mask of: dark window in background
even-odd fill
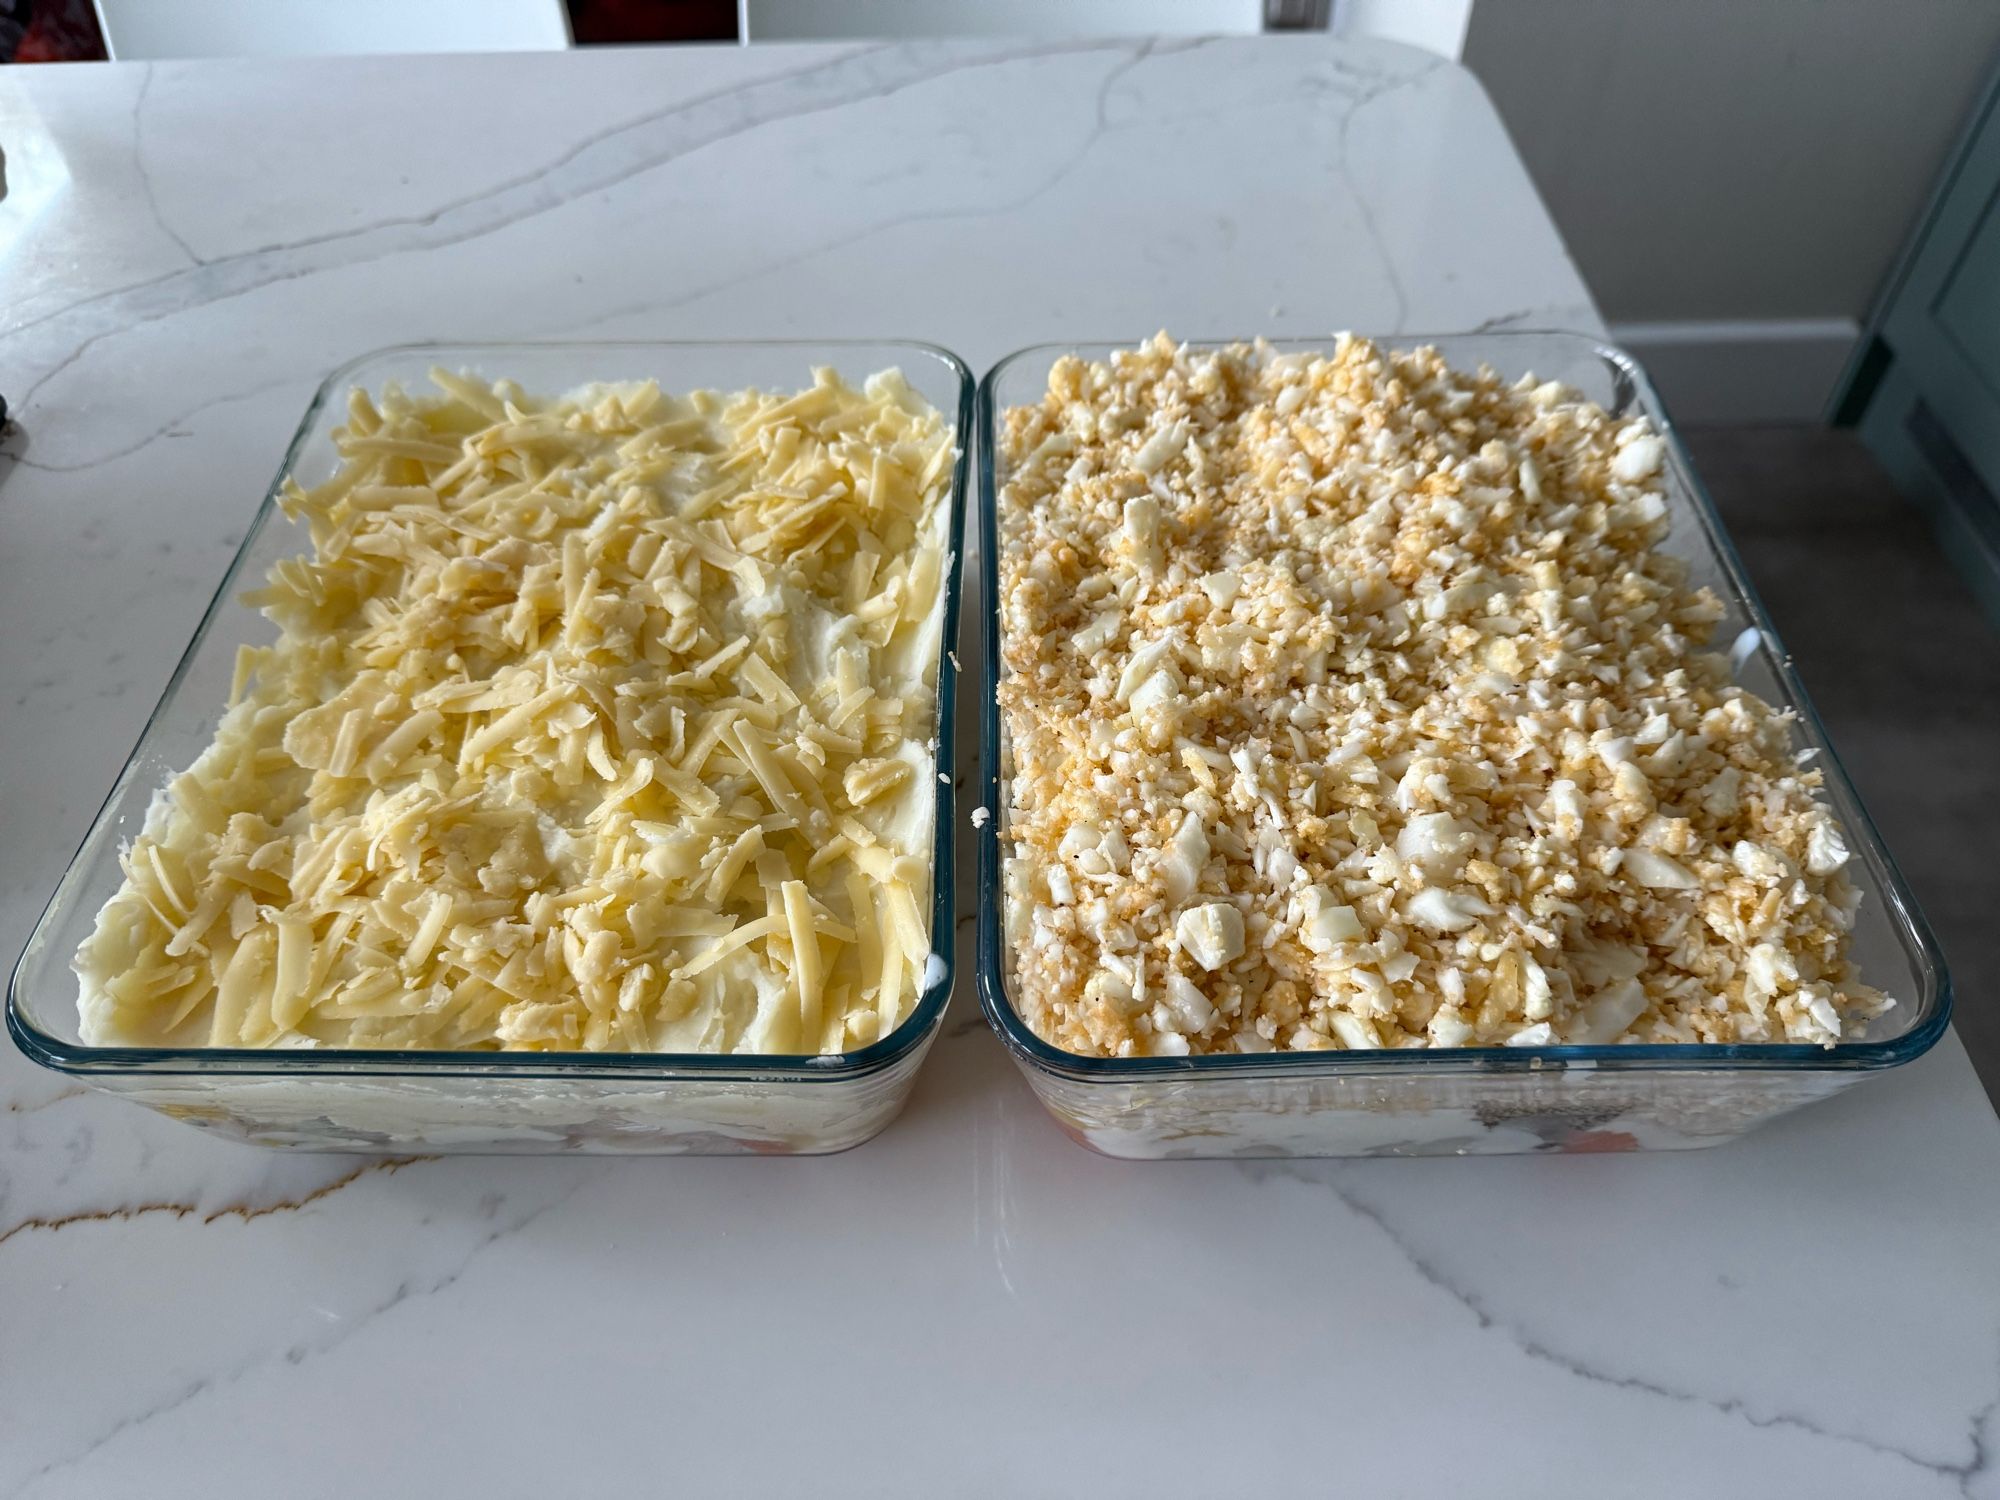
[[[91,0],[0,0],[0,62],[51,62],[105,60],[107,54]]]
[[[738,39],[738,17],[736,0],[566,0],[574,40],[578,45],[706,41],[734,41]]]

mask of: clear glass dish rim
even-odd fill
[[[1618,1044],[1356,1050],[1117,1058],[1093,1057],[1054,1047],[1028,1028],[1007,993],[1001,957],[1000,788],[1000,715],[995,691],[1000,669],[995,401],[998,380],[1016,363],[1060,354],[1133,349],[1145,341],[1046,341],[1015,350],[994,364],[979,381],[975,417],[979,462],[977,503],[982,595],[981,802],[987,817],[975,831],[978,908],[975,979],[983,1014],[1010,1051],[1035,1070],[1084,1083],[1183,1082],[1202,1077],[1389,1077],[1412,1071],[1448,1075],[1596,1069],[1641,1072],[1746,1071],[1802,1073],[1872,1070],[1900,1066],[1928,1052],[1948,1028],[1953,1002],[1949,972],[1930,925],[1852,784],[1659,394],[1636,359],[1617,345],[1573,330],[1511,328],[1502,330],[1365,335],[1385,347],[1401,349],[1474,338],[1498,344],[1565,342],[1616,369],[1638,402],[1654,416],[1686,479],[1694,511],[1744,614],[1763,637],[1780,683],[1795,705],[1807,738],[1821,748],[1821,765],[1857,814],[1847,832],[1867,845],[1886,877],[1880,894],[1922,962],[1925,990],[1916,1024],[1901,1036],[1820,1047],[1807,1044]],[[1338,336],[1264,339],[1260,342],[1279,352],[1330,352]],[[1255,337],[1184,340],[1188,347],[1206,349],[1261,341]]]
[[[321,380],[234,555],[139,736],[13,965],[6,1000],[7,1031],[31,1061],[63,1073],[168,1075],[214,1073],[241,1076],[482,1076],[530,1079],[620,1078],[635,1081],[843,1082],[880,1073],[914,1052],[938,1027],[954,983],[954,781],[938,783],[934,813],[931,965],[943,965],[904,1021],[890,1035],[851,1052],[813,1056],[774,1054],[468,1052],[427,1049],[297,1049],[97,1047],[51,1035],[32,1022],[21,999],[28,960],[78,875],[81,858],[131,779],[156,722],[172,703],[213,628],[234,602],[243,570],[258,539],[278,512],[277,496],[322,414],[360,370],[400,356],[662,350],[686,354],[704,351],[795,350],[803,358],[846,350],[907,350],[941,361],[958,379],[958,401],[950,416],[958,446],[950,487],[943,626],[939,648],[935,764],[953,766],[958,668],[954,652],[959,617],[964,525],[973,437],[975,381],[965,360],[941,345],[913,339],[848,337],[831,339],[640,339],[419,341],[376,348],[346,360]]]

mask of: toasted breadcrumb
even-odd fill
[[[1732,683],[1727,661],[1705,648],[1724,607],[1666,551],[1665,446],[1646,421],[1616,418],[1561,386],[1453,370],[1430,348],[1396,353],[1344,336],[1330,356],[1275,355],[1267,346],[1185,349],[1162,337],[1102,364],[1060,359],[1041,403],[1004,414],[1000,573],[1005,672],[998,689],[1013,756],[1006,819],[1009,943],[1017,1001],[1037,1034],[1077,1054],[1119,1056],[1304,1049],[1613,1042],[1833,1042],[1893,1003],[1857,981],[1844,951],[1857,904],[1840,830],[1793,753],[1790,716]]]

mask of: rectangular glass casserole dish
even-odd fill
[[[1070,1135],[1105,1154],[1127,1157],[1462,1154],[1683,1148],[1715,1144],[1769,1118],[1920,1055],[1944,1032],[1951,1004],[1944,964],[1922,915],[1854,793],[1650,384],[1628,355],[1585,337],[1557,332],[1389,338],[1396,348],[1430,343],[1452,366],[1563,382],[1616,416],[1646,414],[1665,441],[1670,532],[1662,548],[1688,563],[1691,585],[1708,585],[1726,606],[1712,645],[1728,652],[1738,684],[1797,716],[1796,745],[1818,750],[1826,798],[1846,830],[1854,856],[1850,873],[1863,898],[1850,949],[1861,976],[1899,1002],[1861,1037],[1827,1048],[1808,1045],[1571,1045],[1103,1058],[1056,1049],[1028,1028],[1010,997],[1008,902],[1002,864],[1009,749],[994,692],[1002,664],[998,594],[999,494],[1008,477],[996,438],[1001,413],[1042,399],[1054,361],[1066,354],[1101,362],[1121,345],[1043,345],[1017,352],[985,375],[979,396],[981,582],[986,675],[982,730],[984,825],[976,836],[980,906],[977,979],[984,1011],[1051,1112]],[[1331,352],[1331,341],[1276,341],[1276,352]]]
[[[805,388],[815,366],[832,365],[853,381],[894,365],[951,426],[958,451],[945,502],[948,552],[936,684],[935,765],[951,767],[958,577],[973,392],[971,373],[948,351],[907,342],[608,343],[415,346],[369,354],[332,373],[317,391],[238,553],[127,764],[31,936],[9,985],[7,1019],[14,1041],[35,1061],[204,1127],[256,1143],[348,1151],[568,1151],[816,1153],[846,1149],[882,1129],[900,1108],[939,1025],[951,988],[953,787],[940,781],[933,807],[931,941],[922,988],[909,1015],[891,1034],[857,1051],[817,1056],[100,1047],[81,1041],[72,958],[121,878],[117,855],[143,824],[152,795],[208,745],[230,691],[238,645],[270,642],[277,628],[240,599],[278,560],[311,550],[305,523],[289,520],[275,498],[287,477],[309,487],[330,476],[337,460],[331,433],[344,420],[346,391],[397,382],[417,391],[437,365],[515,381],[536,394],[555,395],[589,384],[656,378],[667,391]]]

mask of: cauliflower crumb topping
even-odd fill
[[[1106,363],[1058,360],[1042,402],[1004,414],[999,573],[1005,668],[998,692],[1012,747],[1006,828],[1008,919],[1016,998],[1030,1027],[1057,1047],[1097,1056],[1425,1046],[1834,1041],[1894,1003],[1858,981],[1845,954],[1859,894],[1845,877],[1849,846],[1791,747],[1791,717],[1733,683],[1727,660],[1705,648],[1724,606],[1666,552],[1665,444],[1644,419],[1619,419],[1560,385],[1452,370],[1430,348],[1395,353],[1346,335],[1329,356],[1179,348],[1163,335]]]

